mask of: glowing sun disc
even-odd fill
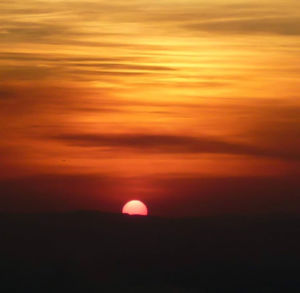
[[[123,214],[136,215],[141,215],[145,216],[148,215],[148,210],[145,204],[142,202],[138,200],[132,200],[128,202],[123,206],[122,211]]]

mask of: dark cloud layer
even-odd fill
[[[119,148],[132,149],[136,151],[147,152],[176,153],[207,153],[243,155],[270,157],[281,159],[292,159],[296,160],[300,159],[300,153],[291,154],[270,149],[260,149],[259,147],[231,142],[223,141],[219,139],[211,137],[195,137],[179,135],[147,134],[65,134],[52,137],[70,145],[82,147],[100,147]]]

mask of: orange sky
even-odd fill
[[[280,194],[272,182],[280,182],[290,194],[299,194],[300,124],[300,2],[295,0],[210,0],[166,0],[160,1],[138,0],[127,1],[81,0],[14,0],[0,2],[0,152],[1,156],[0,183],[0,209],[19,210],[25,205],[26,209],[70,209],[91,208],[110,211],[118,211],[120,204],[132,198],[140,198],[153,206],[153,214],[162,214],[164,206],[168,214],[183,214],[227,211],[226,196],[230,202],[241,204],[231,204],[229,210],[243,210],[242,203],[258,211],[262,205],[243,193],[256,186],[256,198],[264,197],[275,210],[294,209],[296,197]]]

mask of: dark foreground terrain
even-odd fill
[[[300,292],[300,217],[231,217],[184,219],[169,219],[146,217],[134,217],[93,212],[74,212],[61,214],[11,215],[0,214],[0,292],[37,292],[41,293],[56,292],[181,292],[253,292],[257,293],[278,292]]]

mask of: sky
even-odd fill
[[[120,212],[123,204],[130,199],[140,199],[146,203],[150,214],[162,216],[193,216],[242,213],[292,213],[300,211],[300,98],[300,2],[296,0],[159,0],[113,0],[12,0],[0,2],[0,211],[56,211],[90,209],[108,212]]]

